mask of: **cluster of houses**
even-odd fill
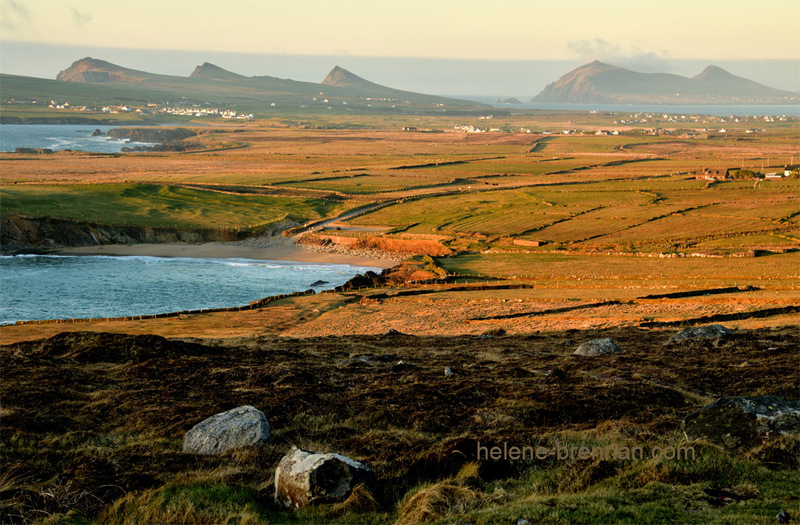
[[[183,106],[165,106],[163,107],[158,107],[157,109],[159,113],[183,116],[192,116],[196,117],[213,116],[217,116],[221,113],[218,108],[189,107]]]
[[[701,123],[705,124],[714,123],[725,123],[756,122],[760,121],[769,122],[777,122],[795,121],[799,118],[785,115],[777,116],[731,116],[725,117],[721,116],[688,114],[680,115],[675,114],[639,113],[634,113],[614,121],[615,124],[628,125],[638,125],[646,123]]]
[[[254,119],[254,114],[240,114],[234,110],[211,107],[204,107],[197,104],[189,105],[178,103],[173,105],[167,104],[149,103],[145,106],[140,107],[123,105],[113,105],[103,106],[99,108],[83,106],[74,106],[67,102],[59,102],[52,100],[48,104],[48,108],[59,109],[66,109],[76,111],[98,111],[109,114],[129,113],[130,112],[149,115],[166,114],[178,116],[201,117],[219,117],[227,119]],[[24,103],[37,104],[37,100],[23,101],[12,100],[3,102],[20,104]]]
[[[245,113],[239,114],[233,110],[225,110],[220,113],[221,118],[228,119],[249,120],[254,119],[254,114],[250,113],[251,114],[243,114]]]
[[[444,131],[439,129],[422,128],[418,128],[413,126],[404,126],[402,129],[407,132],[431,133],[444,133]]]
[[[706,167],[698,169],[695,173],[695,178],[699,180],[715,181],[724,180],[730,180],[734,178],[733,174],[741,170],[738,168],[711,168]],[[773,180],[780,179],[800,173],[800,164],[788,164],[782,167],[769,167],[765,168],[773,171],[764,173],[763,178],[767,180]]]
[[[454,130],[467,133],[472,133],[501,132],[501,128],[489,128],[489,129],[477,127],[472,125],[454,125]]]

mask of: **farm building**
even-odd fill
[[[724,180],[732,178],[729,173],[734,169],[735,172],[736,168],[703,168],[697,170],[695,179],[706,180]]]

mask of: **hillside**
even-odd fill
[[[161,76],[145,72],[122,67],[105,61],[88,57],[75,62],[69,67],[58,74],[56,80],[69,82],[90,83],[120,82],[127,83],[136,83],[155,80]]]
[[[226,70],[211,63],[205,62],[204,64],[197,66],[190,76],[189,78],[196,79],[230,80],[242,80],[248,78],[243,76]]]
[[[373,88],[382,89],[388,89],[383,86],[370,82],[338,66],[335,66],[321,83],[322,85],[345,87],[356,87],[364,89],[369,89]]]
[[[664,104],[786,104],[798,101],[798,94],[768,87],[730,73],[716,66],[709,66],[700,74],[692,78],[663,73],[641,73],[595,61],[570,71],[533,98],[533,102],[571,103]]]
[[[235,108],[238,113],[252,113],[259,117],[280,113],[355,112],[362,113],[411,114],[440,113],[446,111],[457,114],[479,111],[487,106],[476,102],[408,92],[376,84],[338,67],[334,68],[322,83],[304,82],[264,75],[248,77],[206,62],[199,66],[187,77],[156,74],[124,67],[105,61],[87,57],[77,61],[59,73],[56,81],[11,75],[0,75],[0,82],[5,100],[26,101],[40,108],[54,100],[68,103],[72,106],[98,107],[112,105],[125,105],[139,107],[150,105],[185,105],[209,107]]]

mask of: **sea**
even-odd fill
[[[519,110],[564,111],[635,113],[640,113],[682,115],[705,115],[721,117],[735,116],[740,117],[776,117],[787,116],[800,117],[800,105],[691,105],[648,105],[608,104],[582,104],[546,103],[501,104],[496,97],[473,97],[471,98],[492,105],[497,108],[503,108]]]
[[[90,152],[113,153],[120,152],[123,147],[146,146],[154,146],[150,143],[130,142],[126,140],[109,139],[105,134],[111,129],[120,126],[87,125],[10,124],[0,124],[0,151],[7,152],[13,152],[17,148],[26,148],[49,149],[53,151],[68,150],[74,150]],[[103,135],[92,136],[93,132],[99,128]]]
[[[269,260],[170,258],[131,256],[85,256],[17,255],[0,257],[0,325],[23,320],[111,317],[119,317],[198,309],[240,306],[268,296],[312,289],[317,291],[341,285],[359,273],[381,269],[334,264],[314,264]],[[19,147],[111,153],[120,151],[122,147],[148,144],[111,140],[104,136],[91,136],[95,129],[106,132],[115,126],[79,125],[33,125],[1,124],[0,129],[0,151],[13,151]],[[313,286],[318,280],[325,283]]]
[[[138,256],[93,256],[16,255],[0,257],[0,325],[25,320],[122,317],[200,309],[241,306],[268,296],[312,289],[318,292],[341,285],[357,274],[370,270],[380,273],[380,269],[347,265],[254,260],[247,259],[173,258]]]

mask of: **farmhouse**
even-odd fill
[[[725,180],[733,178],[729,174],[733,169],[735,172],[735,168],[703,168],[697,170],[695,178],[699,180]]]

